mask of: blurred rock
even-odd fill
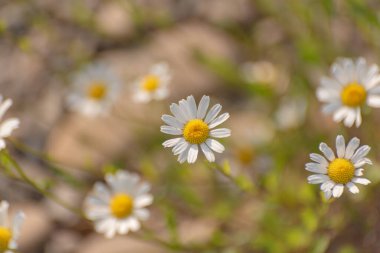
[[[103,34],[112,38],[117,38],[129,36],[133,33],[134,27],[133,21],[131,18],[132,14],[125,8],[122,5],[115,2],[105,2],[101,7],[97,13],[95,18],[97,26]]]
[[[53,225],[50,217],[47,213],[44,207],[38,204],[34,203],[28,203],[20,204],[22,203],[12,206],[12,213],[22,209],[26,216],[25,221],[22,226],[21,235],[19,241],[20,252],[34,252],[39,248],[41,244],[45,242],[50,235]]]
[[[185,244],[198,243],[206,242],[210,239],[212,235],[218,227],[218,223],[214,220],[213,220],[206,218],[200,218],[202,219],[197,219],[185,220],[181,221],[181,223],[178,228],[180,241]]]
[[[167,250],[161,248],[161,247],[127,236],[129,235],[116,237],[113,239],[107,239],[100,235],[92,235],[85,239],[78,248],[75,252],[80,253],[119,253],[126,252],[137,253],[167,253]]]

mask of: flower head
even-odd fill
[[[168,115],[163,115],[162,119],[167,125],[161,126],[161,132],[172,135],[180,135],[181,137],[167,140],[163,144],[164,147],[173,147],[173,151],[174,155],[179,155],[178,160],[181,164],[187,160],[188,163],[194,163],[197,159],[199,149],[199,145],[208,161],[212,162],[216,160],[213,151],[220,153],[224,152],[224,146],[219,142],[212,138],[224,138],[231,135],[231,131],[226,128],[212,129],[221,124],[229,118],[229,113],[224,113],[218,116],[222,108],[221,104],[216,104],[207,112],[209,106],[210,98],[207,96],[203,96],[199,104],[198,109],[193,96],[188,96],[186,100],[182,99],[178,104],[173,103],[170,107],[170,109],[174,116]]]
[[[133,98],[135,102],[139,102],[144,103],[150,102],[152,100],[161,100],[167,97],[169,93],[168,87],[167,87],[171,79],[169,68],[168,64],[161,62],[163,63],[158,63],[152,66],[149,72],[145,76],[141,77],[136,81],[135,86],[135,93]]]
[[[67,101],[70,108],[87,116],[94,117],[106,113],[109,109],[116,98],[121,86],[120,82],[113,72],[105,65],[98,63],[86,67],[74,77],[72,92],[69,95]]]
[[[9,224],[8,212],[9,204],[7,201],[1,201],[0,204],[0,253],[10,253],[14,252],[17,248],[17,240],[20,234],[21,226],[24,220],[25,216],[22,212],[17,212],[13,219],[12,224]]]
[[[362,121],[361,112],[361,108],[365,105],[373,107],[380,107],[380,75],[378,66],[374,64],[369,66],[364,58],[360,58],[355,61],[347,58],[343,58],[338,60],[332,65],[331,70],[332,78],[324,77],[321,80],[321,85],[317,91],[317,97],[321,102],[326,103],[323,107],[322,111],[327,114],[333,114],[334,121],[338,122],[343,121],[345,126],[350,127],[355,123],[356,127],[360,126]]]
[[[19,119],[15,118],[10,118],[1,123],[0,124],[0,150],[5,148],[6,144],[4,138],[6,138],[10,136],[14,129],[17,129],[19,126]],[[10,99],[3,100],[2,96],[0,96],[0,119],[1,119],[12,104],[12,100]]]
[[[105,234],[106,237],[111,238],[116,234],[126,234],[130,231],[136,231],[140,229],[140,220],[146,220],[149,216],[149,211],[145,208],[153,202],[153,196],[149,194],[150,187],[149,183],[141,182],[138,175],[122,171],[120,171],[115,174],[109,174],[105,176],[106,185],[100,182],[96,183],[92,191],[86,199],[85,202],[85,212],[88,218],[95,222],[95,229],[97,232]]]
[[[313,162],[305,164],[305,169],[316,174],[309,176],[307,181],[311,184],[321,184],[321,190],[325,193],[325,197],[328,199],[332,196],[336,198],[340,197],[343,192],[345,185],[349,191],[355,194],[359,192],[359,188],[354,183],[366,185],[370,183],[369,180],[361,177],[364,169],[362,167],[366,164],[372,164],[371,160],[366,157],[371,148],[367,145],[359,147],[360,141],[358,138],[352,138],[346,147],[345,141],[343,136],[339,135],[336,139],[336,146],[337,152],[335,156],[333,150],[324,143],[321,143],[319,147],[320,151],[324,154],[324,156],[314,153],[310,154],[310,158]]]

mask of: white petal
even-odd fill
[[[198,152],[198,146],[197,144],[193,144],[190,148],[188,155],[188,158],[187,159],[188,163],[193,163],[197,160]]]
[[[357,107],[356,110],[356,116],[355,125],[357,128],[361,125],[362,121],[361,111],[360,107]]]
[[[174,103],[172,105],[171,103],[170,110],[175,117],[176,117],[176,119],[182,123],[186,123],[187,121],[185,115],[183,115],[178,105]]]
[[[215,160],[215,156],[211,149],[204,143],[203,143],[200,145],[203,152],[206,158],[209,162],[214,162]]]
[[[330,114],[336,111],[341,107],[341,103],[339,102],[333,102],[323,106],[322,108],[322,112],[325,114]]]
[[[332,195],[332,191],[330,190],[326,191],[324,191],[325,199],[328,200],[330,199]]]
[[[223,107],[219,104],[217,104],[213,106],[207,114],[205,120],[205,121],[208,125],[212,120],[214,120],[221,110],[222,108]]]
[[[173,126],[169,126],[163,125],[165,126],[161,126],[160,131],[161,129],[161,132],[172,135],[182,135],[182,130],[181,130],[177,128],[171,127]]]
[[[339,91],[335,89],[330,88],[326,88],[320,87],[322,88],[317,89],[317,93],[316,94],[319,101],[324,102],[333,102],[338,100],[339,98]]]
[[[336,158],[335,157],[334,153],[330,147],[328,147],[328,145],[324,143],[321,143],[319,146],[320,151],[323,153],[328,160],[332,161]]]
[[[369,95],[367,99],[367,104],[372,107],[379,108],[380,106],[380,96],[374,95]]]
[[[336,139],[336,146],[337,152],[337,156],[340,158],[344,157],[345,153],[345,141],[343,136],[342,135],[338,135]]]
[[[185,117],[185,118],[187,121],[193,119],[191,110],[187,101],[183,99],[180,101],[179,102],[179,107],[181,111],[181,112]]]
[[[172,151],[174,155],[177,155],[182,153],[188,148],[190,144],[187,142],[182,138],[181,139],[173,149]]]
[[[193,96],[188,96],[187,98],[187,102],[189,110],[190,115],[192,118],[196,118],[197,116],[197,108],[195,100]]]
[[[324,166],[318,163],[308,163],[305,165],[305,169],[308,171],[320,174],[326,174],[327,172],[327,168]]]
[[[8,119],[1,124],[0,127],[0,136],[1,138],[8,137],[10,136],[13,130],[19,127],[20,122],[19,120],[15,118],[10,118],[12,119]]]
[[[152,204],[153,202],[153,196],[149,194],[143,194],[145,195],[138,196],[134,201],[134,207],[136,208],[140,208],[145,207]]]
[[[202,119],[205,117],[209,104],[210,100],[210,97],[208,96],[203,96],[199,104],[197,114],[197,118]]]
[[[166,141],[162,144],[165,147],[172,147],[176,145],[176,143],[177,145],[179,141],[182,141],[180,140],[184,138],[178,137],[180,138],[176,138],[170,139]]]
[[[181,129],[183,127],[183,123],[182,123],[179,121],[174,117],[170,115],[165,115],[167,114],[163,115],[162,115],[161,119],[168,125],[173,127]]]
[[[335,185],[332,191],[333,195],[335,198],[339,198],[342,194],[344,189],[344,186],[341,184],[336,184],[338,185]]]
[[[363,176],[363,173],[364,169],[362,168],[358,168],[360,169],[356,169],[355,172],[355,176]]]
[[[332,180],[328,180],[321,184],[321,187],[320,187],[322,191],[326,192],[327,191],[331,191],[331,190],[335,185],[335,184]]]
[[[364,178],[360,178],[356,177],[351,180],[353,181],[351,182],[360,184],[365,185],[369,185],[367,184],[371,183],[368,179]]]
[[[323,174],[314,174],[316,175],[312,175],[308,176],[307,181],[308,179],[308,183],[313,184],[318,184],[323,183],[329,180],[330,180],[328,176]]]
[[[210,131],[210,135],[211,137],[220,138],[225,138],[230,136],[231,134],[231,130],[226,128],[221,128],[219,129],[215,129]]]
[[[230,116],[229,113],[224,113],[222,114],[210,122],[209,127],[211,129],[221,124],[227,120]]]
[[[9,226],[8,225],[8,215],[9,203],[6,201],[1,201],[0,206],[0,226],[5,227]]]
[[[316,162],[319,163],[325,167],[327,167],[329,164],[327,160],[322,156],[320,154],[312,153],[311,155],[310,153],[310,158],[311,160]]]
[[[339,109],[334,112],[333,119],[335,122],[339,122],[343,120],[343,119],[348,116],[347,115],[350,111],[350,109],[346,107],[340,107]]]
[[[139,209],[134,210],[134,216],[135,214],[137,218],[141,220],[147,220],[149,218],[150,214],[148,210],[143,208]]]
[[[4,149],[6,147],[6,143],[5,143],[4,139],[0,139],[0,150]]]
[[[347,127],[352,127],[355,122],[355,121],[357,117],[357,113],[361,113],[360,112],[360,108],[358,108],[356,110],[353,109],[349,110],[347,114],[345,119],[344,120],[344,125]],[[358,109],[359,109],[359,111],[357,110]]]
[[[211,139],[210,138],[206,140],[206,142],[207,146],[213,150],[214,151],[218,153],[222,153],[225,149],[223,145],[219,142],[217,140]]]
[[[365,166],[363,165],[368,164],[372,165],[372,161],[370,159],[366,158],[361,158],[363,159],[359,159],[354,165],[355,168],[359,168]]]
[[[359,190],[357,186],[351,182],[348,182],[346,185],[346,186],[351,193],[355,194],[359,193]]]
[[[147,92],[143,91],[140,91],[140,90],[136,92],[133,96],[133,101],[137,103],[147,103],[151,101],[151,94]]]
[[[366,156],[369,152],[371,149],[368,145],[364,145],[359,148],[358,148],[354,154],[351,159],[352,162],[355,163]]]
[[[345,156],[346,159],[351,159],[352,156],[356,150],[359,146],[360,144],[360,140],[356,137],[355,137],[351,139],[347,146]]]
[[[3,117],[6,112],[10,107],[12,104],[13,103],[11,99],[6,99],[5,101],[0,104],[0,120]]]
[[[141,225],[139,221],[136,218],[132,217],[128,219],[129,223],[129,229],[134,232],[140,229]]]
[[[189,150],[190,149],[190,145],[187,145],[187,149],[183,151],[183,152],[179,154],[178,159],[178,160],[180,163],[184,163],[187,159]]]

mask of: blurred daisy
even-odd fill
[[[18,128],[19,126],[19,119],[14,118],[10,118],[1,123],[0,124],[0,150],[5,148],[6,144],[4,138],[6,138],[10,136],[14,129]],[[12,100],[10,99],[3,100],[2,96],[0,94],[0,119],[1,119],[12,104]]]
[[[110,108],[118,95],[121,85],[116,75],[105,65],[98,63],[85,67],[83,71],[76,75],[74,78],[72,90],[68,97],[67,101],[70,108],[83,114],[90,117],[94,117],[100,115],[104,115]]]
[[[212,129],[221,124],[229,118],[229,113],[224,113],[219,116],[218,115],[223,107],[219,104],[214,105],[208,113],[207,110],[209,106],[210,98],[207,96],[203,96],[199,104],[198,109],[193,96],[188,96],[186,100],[182,99],[178,104],[173,103],[170,107],[170,109],[174,116],[168,115],[163,115],[162,119],[167,125],[161,126],[161,132],[172,135],[181,135],[181,137],[167,140],[163,144],[164,147],[173,147],[173,151],[174,155],[179,155],[177,160],[181,163],[187,161],[189,163],[194,163],[197,159],[199,149],[199,145],[208,161],[212,162],[216,160],[213,151],[221,153],[225,150],[224,146],[219,142],[212,138],[223,138],[231,136],[231,131],[226,128]]]
[[[360,126],[362,121],[361,112],[361,108],[365,105],[373,107],[380,107],[380,89],[379,85],[380,81],[380,75],[378,66],[374,64],[370,65],[367,64],[365,59],[361,58],[357,59],[354,63],[353,59],[344,58],[339,59],[332,65],[331,70],[332,78],[324,77],[321,80],[321,85],[317,90],[317,96],[320,101],[326,103],[323,107],[322,111],[327,114],[333,114],[334,121],[339,122],[343,121],[345,126],[350,127],[355,123],[356,127]]]
[[[141,77],[136,81],[135,86],[135,93],[133,98],[135,102],[139,102],[144,103],[150,102],[152,100],[161,100],[167,97],[169,93],[168,87],[167,87],[171,79],[171,77],[168,65],[165,63],[159,63],[152,66],[149,72],[145,76]]]
[[[0,252],[9,253],[14,252],[17,248],[17,240],[20,234],[21,226],[23,222],[25,217],[22,212],[17,212],[13,219],[12,224],[9,224],[8,212],[9,204],[7,201],[1,201],[0,204]]]
[[[112,238],[116,234],[126,234],[130,231],[136,231],[140,229],[140,220],[146,220],[149,216],[149,211],[145,208],[153,202],[153,196],[149,194],[150,187],[149,183],[141,182],[138,175],[122,171],[120,171],[115,174],[108,174],[105,178],[107,185],[99,182],[95,184],[94,188],[85,201],[85,211],[87,218],[95,222],[95,230],[100,233],[104,234],[108,238]]]
[[[366,164],[372,164],[371,160],[365,157],[370,150],[370,146],[366,145],[359,147],[360,141],[358,138],[352,138],[346,147],[344,136],[339,135],[336,139],[337,156],[335,156],[333,150],[324,143],[321,143],[319,147],[320,151],[324,154],[324,156],[314,153],[310,154],[310,158],[313,162],[305,164],[305,169],[316,174],[309,176],[307,181],[311,184],[321,184],[321,189],[324,193],[326,198],[328,199],[332,196],[336,198],[340,197],[342,195],[345,185],[349,191],[355,194],[359,192],[359,188],[354,183],[366,185],[370,183],[369,179],[362,178],[363,172],[363,166]]]
[[[279,106],[277,111],[275,113],[275,121],[278,128],[283,130],[292,129],[299,127],[303,122],[305,118],[307,104],[305,99],[293,97],[291,98],[287,98],[283,100]]]

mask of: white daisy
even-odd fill
[[[367,64],[365,59],[361,58],[357,59],[354,63],[353,59],[343,58],[339,59],[332,65],[331,70],[332,78],[324,77],[321,80],[321,85],[317,91],[317,96],[320,101],[326,103],[321,110],[327,114],[333,114],[334,121],[338,122],[343,121],[345,126],[350,127],[355,123],[356,127],[360,126],[362,121],[361,112],[361,107],[365,105],[373,107],[380,107],[380,75],[378,66],[374,64],[370,65]]]
[[[90,117],[93,117],[106,114],[115,100],[120,90],[121,86],[119,79],[106,65],[100,63],[96,63],[86,67],[74,77],[72,90],[67,99],[68,105],[70,108],[83,114]]]
[[[338,135],[336,140],[337,157],[331,148],[326,143],[321,143],[319,147],[320,151],[324,154],[324,156],[314,153],[310,154],[310,158],[313,162],[305,164],[305,169],[316,174],[309,176],[307,181],[311,184],[321,184],[321,190],[325,193],[325,197],[328,199],[332,196],[336,198],[340,197],[343,192],[345,185],[349,191],[355,194],[359,192],[359,188],[354,183],[366,185],[370,183],[369,180],[361,177],[364,169],[362,167],[366,164],[372,164],[371,160],[365,157],[371,149],[367,144],[359,147],[360,141],[358,138],[352,138],[346,147],[344,136]]]
[[[19,119],[15,118],[11,118],[6,120],[0,124],[0,150],[5,149],[6,145],[4,138],[6,138],[10,136],[13,131],[13,130],[18,128],[20,123]],[[1,119],[12,104],[12,100],[10,99],[3,100],[2,96],[0,94],[0,119]]]
[[[188,96],[186,100],[182,99],[178,104],[173,103],[170,107],[170,109],[174,116],[168,115],[163,115],[162,119],[167,125],[161,126],[161,132],[172,135],[181,135],[181,137],[167,140],[163,144],[164,147],[173,147],[173,151],[174,155],[179,155],[177,160],[181,163],[187,161],[189,163],[193,163],[197,160],[199,145],[208,161],[212,162],[216,160],[213,152],[222,153],[225,149],[223,145],[213,138],[223,138],[231,136],[231,131],[226,128],[213,129],[228,119],[230,115],[228,113],[224,113],[219,116],[218,115],[223,107],[219,104],[215,104],[207,114],[207,110],[209,106],[210,98],[207,96],[203,96],[197,109],[196,103],[193,96]]]
[[[140,220],[146,220],[149,216],[149,211],[145,208],[153,202],[153,196],[149,194],[150,186],[148,183],[140,181],[140,177],[136,174],[129,173],[124,171],[120,171],[115,174],[109,174],[105,176],[106,185],[100,182],[96,183],[92,191],[86,199],[85,202],[85,212],[88,218],[94,222],[96,231],[103,234],[108,238],[112,238],[116,234],[126,234],[130,231],[136,231],[140,229]]]
[[[12,224],[9,224],[8,212],[9,204],[7,201],[1,201],[0,204],[0,252],[5,253],[10,253],[14,252],[17,248],[17,240],[20,234],[21,226],[24,220],[25,216],[22,212],[17,212],[13,219]]]
[[[136,81],[134,87],[135,89],[135,93],[133,97],[134,101],[144,103],[150,102],[152,100],[161,100],[167,97],[169,93],[168,85],[171,79],[170,71],[168,64],[162,62],[152,66],[149,72],[145,76],[141,77]]]

